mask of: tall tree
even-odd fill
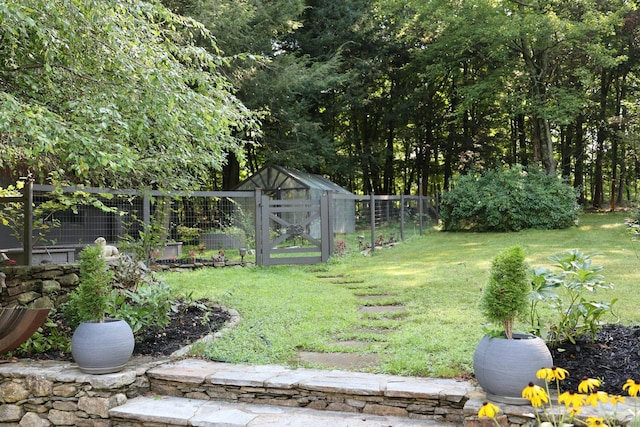
[[[243,140],[236,133],[251,124],[252,115],[236,98],[228,81],[219,71],[220,58],[195,45],[195,41],[214,43],[206,29],[196,21],[174,14],[156,2],[133,0],[86,0],[80,1],[8,0],[0,10],[0,165],[4,175],[14,178],[31,174],[39,181],[69,182],[99,186],[178,188],[196,188],[211,168],[219,169],[224,163],[224,150],[242,155]]]

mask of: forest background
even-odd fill
[[[7,182],[29,175],[37,181],[134,188],[229,189],[268,162],[324,175],[357,194],[434,194],[452,187],[456,174],[509,164],[540,165],[548,174],[559,174],[579,190],[581,203],[600,207],[637,199],[640,164],[638,157],[638,72],[640,65],[640,13],[634,0],[444,0],[420,1],[392,0],[162,0],[6,0],[0,6],[0,172]]]

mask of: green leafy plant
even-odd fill
[[[70,352],[70,336],[71,330],[61,322],[59,318],[55,321],[56,316],[54,311],[51,311],[47,320],[32,336],[13,352],[9,355],[15,355],[19,357],[27,357],[33,354],[55,351],[66,353]]]
[[[95,321],[104,321],[111,289],[111,281],[113,277],[113,272],[107,269],[106,261],[101,257],[102,249],[98,246],[88,246],[80,252],[80,284],[70,295],[70,299],[64,310],[65,315],[70,323],[75,326],[82,322]]]
[[[481,309],[486,318],[491,322],[496,322],[502,324],[507,339],[513,339],[513,326],[517,317],[525,312],[531,287],[527,277],[527,266],[525,262],[525,256],[522,247],[516,245],[502,251],[493,259],[489,281],[483,292],[481,302]]]
[[[196,227],[190,227],[182,225],[178,225],[177,230],[178,238],[187,244],[194,244],[194,242],[197,242],[200,236],[201,232],[200,228]]]
[[[173,305],[176,299],[170,287],[160,282],[152,284],[146,284],[138,286],[136,290],[127,290],[123,292],[116,290],[112,290],[106,311],[111,316],[116,316],[126,321],[130,326],[135,334],[144,328],[152,326],[163,327],[169,324],[170,320],[169,313],[173,310]]]
[[[613,289],[613,285],[604,281],[604,277],[601,273],[603,267],[599,265],[594,265],[592,259],[596,254],[587,255],[578,250],[572,250],[553,255],[551,259],[560,270],[557,274],[547,269],[535,270],[533,282],[538,284],[537,298],[547,303],[558,316],[557,320],[550,325],[548,333],[550,345],[555,346],[562,342],[568,341],[575,344],[579,338],[594,339],[601,326],[603,316],[612,312],[612,306],[618,299],[613,299],[609,302],[591,300],[586,298],[585,294],[594,294],[599,290]],[[532,318],[537,315],[537,307],[532,307]]]
[[[541,317],[539,310],[539,304],[543,302],[547,302],[558,297],[556,290],[560,285],[560,281],[556,280],[555,276],[551,270],[545,267],[536,267],[531,272],[531,283],[530,306],[529,312],[530,332],[540,337],[544,335],[545,324]]]
[[[121,251],[133,254],[136,260],[141,261],[148,265],[151,261],[154,253],[162,243],[162,237],[164,230],[162,223],[163,219],[152,218],[150,223],[145,223],[133,215],[132,220],[133,224],[138,224],[142,229],[137,231],[137,236],[127,234],[120,239],[120,247]]]

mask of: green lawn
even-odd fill
[[[444,233],[433,230],[367,257],[354,253],[322,265],[255,268],[202,269],[197,271],[163,274],[164,279],[179,292],[217,301],[240,312],[242,319],[238,325],[206,348],[199,347],[197,352],[213,359],[239,363],[295,363],[297,350],[340,351],[339,341],[356,339],[366,341],[369,345],[356,351],[380,353],[383,362],[374,371],[394,374],[448,377],[466,376],[471,373],[473,350],[483,334],[483,319],[478,309],[478,302],[493,256],[504,248],[516,244],[522,245],[531,266],[550,265],[548,259],[552,254],[570,249],[579,249],[586,253],[600,252],[593,262],[604,266],[605,279],[615,285],[614,290],[595,295],[602,300],[619,299],[614,308],[617,316],[606,318],[610,322],[617,321],[627,324],[640,324],[640,293],[636,291],[638,257],[624,224],[624,213],[582,215],[579,226],[570,229],[549,231],[529,230],[517,233]],[[406,306],[406,311],[391,313],[361,313],[357,310],[364,305],[390,305]]]

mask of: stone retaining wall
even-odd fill
[[[464,420],[463,408],[467,399],[467,394],[474,388],[465,382],[451,380],[407,379],[400,377],[349,372],[295,369],[278,366],[243,366],[188,359],[160,366],[149,371],[148,375],[152,392],[159,395],[202,400],[211,400],[262,405],[271,405],[384,416],[392,416],[435,420],[462,425]]]
[[[41,427],[54,426],[107,427],[111,425],[108,410],[123,404],[130,398],[136,397],[149,391],[149,381],[145,375],[148,369],[166,361],[153,361],[147,358],[133,359],[124,371],[115,374],[99,375],[90,375],[82,373],[73,363],[65,362],[23,360],[16,362],[0,363],[0,426]]]
[[[79,283],[79,264],[45,264],[38,266],[17,266],[0,268],[0,273],[5,275],[5,286],[0,287],[0,307],[25,306],[31,308],[59,308],[60,305],[68,300],[68,295]],[[253,266],[253,263],[243,263],[230,261],[220,263],[170,264],[154,266],[154,270],[163,271],[182,271],[186,269],[196,269],[208,267],[238,267]]]
[[[152,379],[151,391],[163,395],[204,400],[215,400],[256,404],[306,408],[311,409],[385,416],[412,417],[418,419],[430,419],[463,424],[463,408],[464,402],[454,402],[443,399],[435,399],[407,398],[383,396],[371,396],[308,390],[298,388],[284,389],[243,386],[207,384],[197,385],[163,381]]]
[[[0,269],[5,276],[5,284],[0,291],[0,306],[4,307],[19,306],[26,306],[30,308],[57,308],[68,299],[68,294],[79,284],[79,269],[77,264],[47,264],[40,266],[21,266],[7,267]]]

